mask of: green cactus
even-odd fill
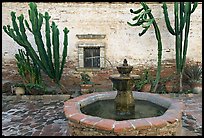
[[[152,16],[151,10],[144,1],[139,3],[142,5],[142,8],[135,11],[134,12],[131,8],[130,11],[131,13],[135,14],[139,14],[132,19],[133,21],[137,20],[135,24],[130,24],[132,23],[126,22],[131,26],[142,26],[144,28],[142,32],[138,35],[141,36],[148,30],[151,25],[153,25],[155,30],[156,38],[158,42],[158,54],[157,69],[156,78],[153,85],[153,92],[156,92],[160,78],[161,68],[162,49],[162,44],[160,32],[159,27],[158,27],[153,15]]]
[[[23,79],[24,84],[37,84],[41,85],[42,83],[41,73],[39,68],[36,64],[32,62],[32,58],[31,60],[28,55],[21,49],[18,49],[18,54],[15,54],[15,56],[17,63],[18,70],[19,74]]]
[[[162,6],[166,24],[168,31],[173,35],[175,35],[176,41],[175,40],[176,58],[176,66],[177,72],[180,76],[180,93],[182,90],[182,83],[183,73],[186,61],[186,57],[188,45],[188,39],[190,24],[190,19],[191,15],[195,10],[198,5],[198,2],[178,2],[174,2],[174,7],[175,23],[175,31],[172,27],[169,20],[167,6],[165,2],[163,2],[163,6]],[[193,7],[191,9],[191,4],[193,3]],[[183,37],[184,35],[184,39]]]
[[[53,22],[52,21],[52,26],[50,27],[49,21],[50,17],[48,13],[46,11],[44,15],[40,13],[38,13],[37,6],[36,4],[31,2],[29,5],[30,9],[28,11],[30,23],[32,25],[29,25],[28,21],[23,19],[25,18],[24,17],[22,13],[17,19],[19,20],[19,26],[18,23],[17,25],[15,12],[11,12],[12,22],[13,29],[9,26],[11,25],[3,26],[4,31],[15,41],[21,46],[25,48],[26,51],[36,65],[38,65],[55,83],[60,84],[60,80],[63,72],[64,64],[65,64],[67,55],[68,38],[67,36],[69,31],[65,26],[64,33],[64,45],[62,57],[62,61],[60,61],[59,48],[59,31],[57,25]],[[31,44],[28,40],[27,38],[25,26],[26,26],[28,30],[32,33],[36,44],[38,53],[34,50]],[[41,29],[43,22],[44,18],[45,20],[45,30],[46,46],[44,43],[42,38]],[[50,28],[53,28],[52,29],[52,41],[50,36],[50,32],[51,34]],[[53,44],[51,45],[51,40]]]

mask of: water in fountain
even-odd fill
[[[132,112],[128,113],[129,114],[123,112],[120,114],[117,113],[119,112],[115,110],[115,105],[116,107],[114,100],[100,100],[102,101],[97,101],[81,108],[81,112],[88,115],[95,116],[108,119],[112,119],[118,121],[133,119],[138,119],[143,118],[154,117],[158,116],[163,115],[166,110],[167,109],[158,105],[147,101],[141,100],[134,100],[134,108],[127,108],[132,110]]]

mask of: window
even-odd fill
[[[87,68],[100,68],[100,48],[98,47],[94,48],[84,48],[84,67]]]
[[[79,68],[104,68],[105,64],[105,44],[103,43],[86,43],[82,42],[84,43],[79,43],[78,46],[78,52],[79,64]]]
[[[76,35],[78,39],[80,39],[81,40],[77,43],[78,51],[78,70],[89,69],[97,69],[95,70],[101,69],[105,67],[105,42],[101,41],[105,38],[105,35],[101,34],[84,34],[80,35]]]

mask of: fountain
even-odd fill
[[[132,93],[133,81],[134,80],[139,78],[139,76],[135,76],[131,75],[130,77],[130,72],[132,71],[133,67],[134,66],[128,66],[127,61],[128,60],[124,59],[122,66],[118,66],[117,69],[120,75],[119,76],[115,75],[110,76],[111,81],[113,82],[113,86],[117,89],[117,95],[115,99],[115,110],[117,115],[121,116],[121,119],[128,116],[132,115],[134,112],[135,105],[134,98]]]
[[[90,94],[86,94],[69,100],[64,103],[64,111],[66,116],[68,120],[68,129],[71,136],[79,135],[88,136],[120,136],[124,135],[143,136],[149,136],[154,135],[158,136],[175,135],[179,135],[181,128],[182,104],[176,101],[162,96],[158,94],[149,93],[145,92],[140,92],[132,91],[133,80],[139,79],[139,76],[130,74],[133,68],[133,67],[128,65],[126,59],[124,59],[123,64],[117,67],[119,74],[111,75],[110,79],[113,83],[113,87],[118,91],[104,92],[95,92]]]

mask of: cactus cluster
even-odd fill
[[[64,31],[63,29],[64,35],[64,46],[62,56],[62,58],[60,58],[59,49],[59,30],[55,22],[52,22],[51,26],[50,27],[49,19],[51,18],[48,13],[49,12],[45,12],[45,14],[38,13],[37,6],[35,3],[31,2],[29,5],[30,9],[28,11],[30,23],[30,26],[29,24],[22,14],[18,17],[17,18],[19,22],[19,24],[17,24],[15,12],[11,12],[12,22],[13,29],[10,25],[4,26],[3,27],[4,31],[16,42],[21,46],[25,48],[26,51],[36,65],[38,65],[52,80],[58,84],[60,84],[60,80],[63,72],[64,65],[66,61],[67,54],[68,38],[68,34],[69,30],[65,27]],[[25,26],[33,35],[34,39],[37,46],[37,50],[38,52],[35,51],[32,45],[28,40],[28,38],[26,34],[26,30]],[[41,28],[45,19],[45,32],[46,44],[44,44],[42,37],[43,37],[41,33]],[[51,32],[52,34],[52,39],[51,36]]]
[[[180,74],[180,91],[182,91],[182,81],[183,71],[185,66],[187,50],[188,46],[188,38],[190,26],[190,19],[191,15],[195,10],[198,5],[198,2],[174,2],[174,17],[175,21],[174,23],[175,25],[174,30],[170,23],[170,19],[169,21],[167,6],[165,2],[163,2],[163,6],[162,6],[166,24],[168,30],[173,36],[174,34],[176,38],[175,42],[176,56],[176,65],[177,73]],[[193,4],[193,8],[192,6],[191,4]]]
[[[160,80],[161,66],[162,50],[162,44],[160,32],[159,27],[158,27],[153,15],[152,16],[151,10],[147,5],[145,2],[140,2],[140,3],[142,6],[143,7],[139,9],[135,11],[134,12],[131,8],[130,11],[132,13],[137,15],[131,20],[136,21],[136,23],[132,24],[130,22],[126,22],[131,26],[142,26],[144,28],[142,32],[138,34],[140,35],[138,36],[142,36],[148,30],[151,25],[155,26],[154,27],[155,32],[157,41],[158,43],[158,54],[157,69],[156,78],[153,85],[153,90],[151,91],[155,92],[158,86],[159,78]]]
[[[191,7],[192,2],[174,2],[174,6],[175,26],[175,31],[172,27],[169,20],[167,6],[165,2],[164,1],[163,6],[162,6],[166,24],[168,31],[173,35],[175,35],[176,39],[176,60],[177,70],[178,72],[182,72],[185,64],[186,58],[187,49],[188,45],[188,37],[190,25],[190,19],[191,15],[195,10],[198,5],[198,2],[194,2],[193,5],[192,10]],[[183,39],[183,34],[184,28],[185,30],[184,38]],[[185,25],[185,28],[184,27]]]
[[[23,79],[24,84],[29,84],[29,83],[33,84],[37,84],[41,85],[42,83],[41,73],[39,68],[36,64],[32,62],[32,58],[31,60],[28,55],[21,49],[18,49],[18,53],[16,54],[15,55],[15,56],[17,63],[18,70],[19,74]]]

